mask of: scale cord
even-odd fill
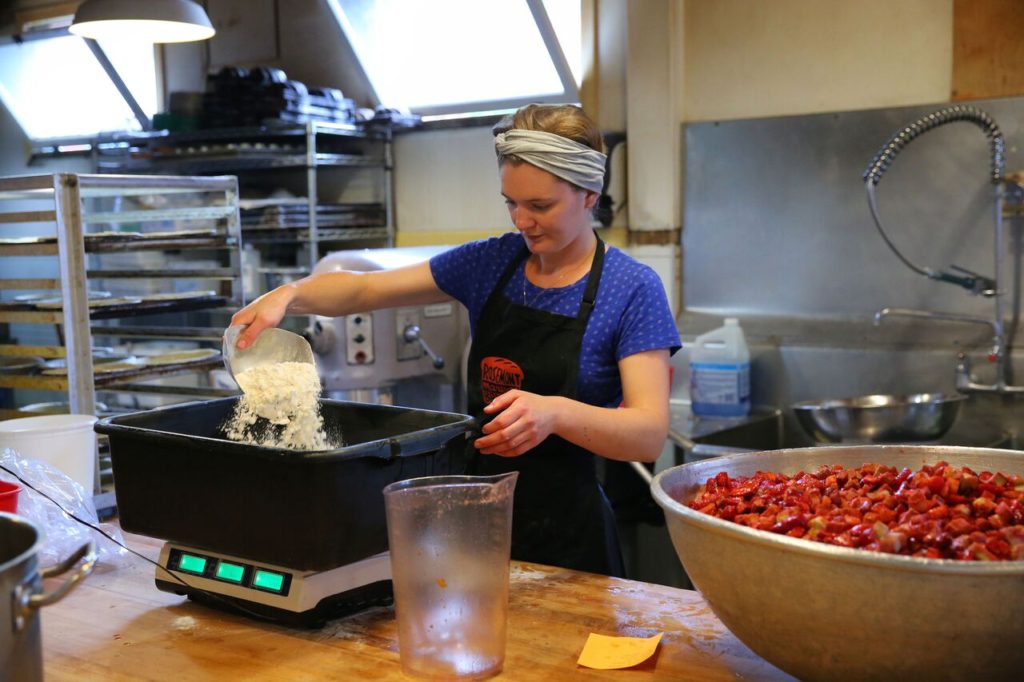
[[[97,532],[118,546],[147,562],[155,566],[180,584],[224,604],[234,610],[242,612],[249,616],[268,622],[278,622],[269,616],[246,608],[231,600],[226,598],[219,594],[190,584],[176,574],[152,559],[122,543],[102,528],[64,509],[58,502],[26,480],[16,472],[0,463],[0,469],[6,472],[15,478],[22,484],[51,503],[71,519]]]

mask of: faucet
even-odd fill
[[[961,322],[985,325],[990,327],[993,333],[992,346],[987,356],[988,360],[996,365],[996,381],[992,384],[983,384],[973,381],[970,376],[970,358],[962,351],[958,352],[957,357],[955,385],[958,391],[965,393],[976,392],[1024,393],[1024,386],[1010,386],[1005,380],[1007,366],[1006,344],[1002,326],[997,320],[974,316],[914,309],[885,307],[874,314],[874,325],[878,326],[888,317],[903,317],[932,320]]]
[[[877,229],[888,246],[904,264],[916,272],[932,279],[958,285],[975,294],[993,298],[994,310],[992,319],[951,313],[895,308],[883,308],[874,315],[874,324],[879,325],[887,316],[901,316],[922,319],[956,321],[989,325],[993,334],[992,347],[988,354],[988,360],[996,365],[996,378],[993,384],[976,383],[970,378],[970,360],[963,351],[959,352],[956,368],[956,388],[962,392],[1024,393],[1024,386],[1010,386],[1007,381],[1009,361],[1004,318],[1005,277],[1004,273],[1005,247],[1005,234],[1003,222],[1004,205],[1006,201],[1005,142],[999,127],[987,113],[972,106],[954,105],[924,116],[892,136],[870,163],[864,175],[869,207]],[[875,188],[900,151],[920,135],[942,125],[958,121],[971,122],[983,130],[989,142],[991,156],[989,177],[994,189],[994,278],[990,279],[954,265],[950,268],[959,272],[939,271],[914,264],[898,250],[883,229],[875,200]],[[1020,201],[1019,194],[1012,194],[1013,201]]]

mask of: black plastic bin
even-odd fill
[[[224,438],[222,426],[232,415],[237,398],[224,398],[105,418],[95,425],[95,430],[109,437],[115,490],[121,526],[125,531],[298,570],[321,571],[351,563],[388,549],[382,489],[389,483],[410,478],[463,472],[465,435],[475,422],[466,415],[417,409],[328,400],[320,401],[327,431],[340,431],[345,445],[335,450],[314,452],[285,450],[241,444]]]

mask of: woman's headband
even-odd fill
[[[606,154],[559,135],[540,131],[521,129],[510,129],[495,135],[495,149],[500,159],[507,156],[515,156],[572,184],[597,193],[602,192],[605,174]]]

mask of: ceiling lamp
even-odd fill
[[[204,9],[192,0],[87,0],[79,6],[69,31],[77,36],[99,40],[134,40],[156,43],[188,42],[207,39],[213,36],[215,31]]]

